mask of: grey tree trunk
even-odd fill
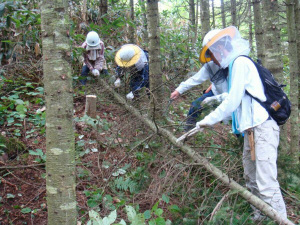
[[[189,17],[191,30],[192,32],[190,34],[190,38],[192,45],[194,44],[196,32],[196,28],[195,13],[195,4],[194,0],[189,0]]]
[[[225,11],[224,0],[221,0],[221,11],[222,23],[222,27],[225,28],[226,26],[226,20]]]
[[[297,48],[298,64],[298,78],[299,80],[300,66],[300,35],[300,23],[298,22],[296,22],[296,30],[297,34],[296,34],[298,38],[296,39],[297,41]],[[295,11],[295,21],[300,21],[300,0],[296,0]],[[298,95],[300,95],[300,85],[299,83],[298,91]],[[298,103],[298,109],[300,109],[300,100]],[[300,126],[300,122],[299,125]],[[299,128],[300,131],[300,127]]]
[[[237,20],[236,11],[237,13],[236,6],[236,0],[231,0],[231,18],[232,24],[233,26],[237,26]]]
[[[135,30],[133,26],[129,25],[128,31],[129,33],[129,39],[130,43],[135,43]],[[134,22],[134,1],[132,0],[130,0],[130,19],[133,24]]]
[[[264,66],[269,69],[277,80],[281,83],[285,83],[283,76],[283,65],[281,55],[282,55],[280,34],[279,13],[279,6],[277,0],[262,0],[263,11],[264,17],[264,45],[265,53]],[[288,137],[287,132],[287,123],[281,128],[280,139],[280,148],[283,152],[287,153],[289,149],[289,146],[287,138]]]
[[[205,34],[209,32],[211,28],[210,27],[210,13],[209,4],[209,0],[200,0],[200,8],[201,26],[201,31],[202,39],[204,38]]]
[[[261,60],[264,66],[265,64],[264,41],[263,30],[263,26],[261,14],[261,5],[260,0],[254,0],[252,1],[253,7],[254,18],[255,36],[256,44],[257,58]]]
[[[108,4],[107,0],[100,0],[100,15],[101,17],[107,14],[108,10]],[[104,20],[102,18],[100,21],[101,24],[104,24]]]
[[[46,106],[46,179],[47,202],[48,212],[48,225],[65,225],[69,224],[72,225],[76,224],[76,217],[75,174],[75,145],[73,125],[73,100],[72,77],[70,61],[70,57],[71,51],[68,37],[66,32],[70,26],[67,16],[67,11],[68,1],[55,0],[51,1],[43,1],[41,5],[42,41],[43,47],[43,62],[44,82]]]
[[[141,0],[141,5],[143,17],[143,42],[142,44],[144,48],[148,47],[149,42],[148,35],[147,17],[147,13],[145,4],[145,0]]]
[[[290,118],[291,127],[291,131],[290,154],[294,160],[294,162],[299,163],[299,159],[296,158],[299,154],[299,114],[298,106],[299,100],[299,67],[298,63],[297,42],[297,34],[295,16],[295,12],[296,0],[286,0],[287,14],[288,36],[289,47],[288,45],[289,56],[290,78],[290,99],[292,106],[292,110]]]
[[[214,0],[211,0],[212,4],[212,22],[213,28],[214,30],[216,26],[215,21],[215,13]]]
[[[251,0],[249,0],[248,3],[248,15],[249,31],[249,43],[251,51],[252,53],[253,49],[253,29],[252,14],[252,7]]]
[[[147,0],[147,18],[148,22],[149,44],[149,72],[150,90],[151,96],[152,110],[151,114],[154,120],[157,118],[161,118],[162,102],[163,102],[164,90],[161,84],[163,83],[162,76],[161,66],[160,53],[159,18],[158,4],[158,0]]]

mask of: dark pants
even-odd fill
[[[87,77],[89,72],[90,72],[90,69],[86,66],[88,65],[84,65],[82,69],[81,76],[79,79],[79,82],[83,85],[85,85],[87,81]]]
[[[191,117],[195,119],[196,119],[200,116],[202,107],[201,106],[202,101],[205,99],[205,98],[214,96],[213,92],[212,91],[208,91],[210,92],[204,94],[200,97],[194,101],[192,103],[187,116],[188,118]]]

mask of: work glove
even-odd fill
[[[133,92],[131,92],[127,94],[126,97],[127,99],[132,100],[134,97]]]
[[[94,70],[93,68],[92,73],[94,76],[99,76],[100,75],[99,70],[95,69]]]
[[[214,101],[217,101],[219,103],[225,100],[225,99],[228,95],[229,94],[225,92],[219,95],[214,96],[205,98],[202,102],[202,104],[207,104],[211,105]]]
[[[202,130],[203,125],[204,126],[208,126],[207,125],[204,121],[205,120],[202,120],[196,123],[196,127],[198,130]]]
[[[121,86],[121,82],[120,78],[116,78],[118,79],[114,82],[114,86],[118,88],[119,87]]]

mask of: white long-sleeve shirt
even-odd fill
[[[175,89],[181,94],[195,86],[201,84],[207,80],[211,79],[210,78],[209,74],[210,74],[207,68],[208,65],[211,69],[213,73],[215,73],[221,68],[212,61],[210,61],[207,66],[203,66],[197,73],[185,81],[181,82],[179,86]],[[216,84],[212,83],[212,92],[216,95],[223,94],[221,93],[227,92],[228,88],[228,85],[226,81],[223,82],[219,84]]]
[[[249,128],[254,127],[261,124],[266,121],[269,115],[265,109],[254,99],[245,93],[246,90],[253,96],[261,100],[261,101],[265,101],[266,99],[263,86],[257,70],[255,66],[251,60],[245,57],[238,57],[235,61],[232,67],[231,82],[231,88],[227,97],[215,110],[204,118],[201,122],[201,124],[212,125],[223,120],[225,118],[229,116],[236,110],[236,118],[239,124],[238,130],[242,132]]]

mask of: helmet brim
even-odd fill
[[[213,37],[202,49],[200,53],[199,59],[201,63],[206,63],[212,60],[211,59],[210,57],[207,57],[206,53],[210,46],[211,46],[215,43],[222,38],[226,36],[231,36],[229,37],[233,38],[236,32],[236,28],[232,26],[227,28],[226,28],[222,30]]]
[[[115,61],[118,66],[123,67],[130,67],[137,63],[141,56],[141,52],[142,50],[137,46],[132,44],[128,44],[123,46],[118,51],[115,56]],[[120,55],[120,51],[126,46],[127,47],[129,46],[133,48],[135,53],[134,52],[134,56],[128,61],[125,61],[121,59]]]

